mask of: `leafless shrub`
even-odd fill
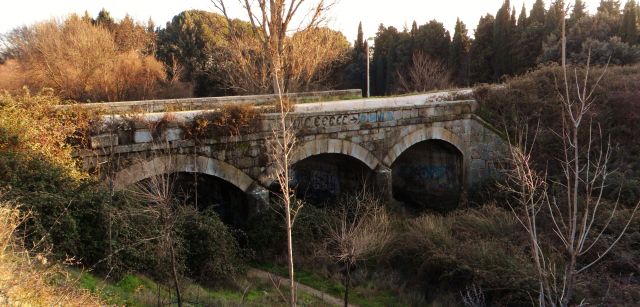
[[[176,294],[178,306],[182,306],[182,302],[180,282],[180,270],[177,258],[177,254],[176,250],[179,246],[179,236],[177,232],[177,226],[178,220],[177,207],[181,205],[175,192],[175,183],[176,177],[169,173],[163,173],[151,177],[138,183],[129,191],[135,200],[143,205],[137,210],[129,210],[125,213],[131,216],[146,216],[150,222],[147,226],[149,229],[142,231],[150,237],[139,238],[135,244],[139,244],[150,241],[158,242],[153,247],[153,251],[159,259],[168,260],[171,271],[172,280]],[[176,162],[170,158],[167,163],[171,164]],[[162,167],[170,167],[170,165],[163,165]]]
[[[437,89],[445,89],[451,87],[450,74],[445,64],[431,58],[421,51],[418,51],[413,54],[411,63],[407,72],[399,71],[396,72],[399,84],[399,90],[404,93],[413,92],[425,92]]]
[[[474,285],[467,288],[465,292],[461,292],[462,299],[465,306],[470,307],[486,307],[485,297],[483,292],[481,288]]]
[[[371,192],[364,189],[354,195],[344,197],[338,202],[336,212],[336,219],[327,225],[327,238],[325,244],[325,249],[332,260],[344,266],[343,270],[345,291],[344,300],[344,306],[348,306],[348,298],[351,281],[351,274],[357,262],[367,259],[381,252],[391,238],[390,227],[390,219],[381,200]]]
[[[606,68],[594,80],[590,75],[590,63],[588,59],[581,76],[576,68],[571,76],[566,61],[566,40],[563,21],[562,52],[562,76],[557,87],[562,109],[562,130],[556,132],[562,144],[562,151],[557,156],[562,169],[561,178],[557,180],[550,179],[545,172],[537,171],[530,152],[536,139],[531,140],[526,137],[529,133],[525,125],[515,137],[511,136],[511,163],[503,189],[513,195],[510,205],[514,214],[527,233],[532,260],[536,269],[539,286],[538,305],[543,306],[569,306],[574,298],[580,275],[603,259],[624,235],[640,206],[640,202],[635,206],[631,215],[612,241],[604,242],[604,235],[610,228],[610,223],[615,218],[618,201],[614,202],[612,209],[603,226],[596,226],[605,205],[603,194],[612,173],[608,166],[611,156],[611,145],[603,137],[600,129],[594,134],[591,121],[585,131],[585,122],[590,120],[590,111],[596,102],[594,92],[606,72]],[[554,257],[551,253],[554,249],[560,252],[560,257]],[[547,219],[545,228],[542,219]]]

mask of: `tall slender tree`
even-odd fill
[[[492,63],[494,55],[493,31],[495,19],[492,15],[488,14],[485,16],[481,17],[475,31],[474,40],[471,47],[470,66],[470,78],[472,83],[480,83],[491,82],[493,79],[493,68]]]
[[[364,37],[362,25],[362,22],[360,22],[358,26],[357,38],[354,44],[354,49],[362,51],[364,48]]]
[[[520,14],[517,21],[517,31],[523,33],[526,28],[528,23],[526,9],[526,8],[523,2]]]
[[[468,35],[468,31],[465,24],[458,18],[456,24],[450,52],[449,66],[454,82],[459,85],[469,85],[469,53],[471,45],[471,40]]]
[[[544,24],[545,20],[546,11],[545,6],[545,4],[543,0],[536,0],[536,1],[533,5],[529,15],[529,24],[536,22],[541,23],[539,24]]]
[[[637,16],[638,8],[637,4],[635,0],[629,0],[625,5],[622,19],[622,23],[620,36],[623,42],[629,43],[630,45],[634,45],[638,43],[638,20]]]
[[[586,16],[587,16],[586,5],[582,0],[575,0],[575,2],[573,6],[572,12],[570,16],[571,25],[575,24],[576,23],[581,19]]]
[[[511,7],[509,0],[505,0],[502,6],[497,12],[493,29],[493,49],[495,53],[493,60],[494,74],[494,80],[499,80],[502,76],[510,74],[514,72],[513,67],[513,51],[515,26],[512,21]]]
[[[554,36],[558,38],[561,30],[562,21],[565,15],[564,13],[565,7],[564,0],[555,0],[551,5],[545,17],[545,30],[547,35],[552,34],[556,35]]]

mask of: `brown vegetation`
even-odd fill
[[[8,35],[9,53],[11,59],[1,69],[10,72],[2,75],[0,86],[11,91],[19,90],[23,85],[37,91],[43,88],[52,88],[62,97],[79,101],[108,101],[146,99],[155,97],[166,77],[164,66],[153,57],[143,52],[149,40],[138,40],[139,32],[132,28],[127,32],[124,27],[113,33],[105,27],[94,25],[90,22],[75,15],[72,15],[63,21],[51,20],[15,30]]]
[[[439,61],[433,59],[421,51],[419,51],[413,54],[411,63],[408,67],[408,71],[396,71],[399,85],[399,91],[404,93],[415,92],[426,92],[432,90],[449,88],[452,84],[450,74],[445,64]]]
[[[104,303],[87,291],[78,290],[74,282],[62,266],[49,262],[47,254],[40,253],[34,254],[26,250],[18,235],[17,230],[28,216],[19,211],[17,203],[0,199],[0,305],[19,306],[100,306]]]

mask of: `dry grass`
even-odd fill
[[[223,106],[218,110],[204,113],[195,118],[191,126],[185,129],[189,137],[198,139],[216,136],[235,136],[243,134],[248,134],[257,131],[260,127],[260,110],[252,105],[238,105],[228,104]]]
[[[88,292],[80,290],[74,287],[74,282],[63,269],[60,265],[48,263],[46,255],[40,254],[33,255],[25,249],[16,233],[19,226],[24,222],[27,217],[19,211],[15,202],[3,201],[0,205],[0,305],[19,306],[98,306],[103,304],[99,299]]]

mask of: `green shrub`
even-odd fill
[[[380,260],[384,263],[395,263],[395,269],[401,272],[408,286],[424,294],[427,302],[448,293],[455,295],[469,286],[477,285],[484,289],[488,300],[497,305],[524,303],[528,301],[528,294],[535,290],[535,282],[532,278],[534,272],[524,251],[524,244],[517,234],[521,233],[520,226],[509,211],[491,206],[485,206],[478,209],[469,209],[455,212],[445,216],[427,214],[408,221],[397,232],[391,252]]]
[[[222,222],[217,214],[211,208],[201,213],[191,207],[180,208],[179,218],[180,217],[179,227],[185,253],[184,257],[187,270],[190,276],[200,282],[210,285],[216,285],[222,282],[230,280],[244,271],[244,262],[248,256],[245,251],[241,250],[236,239],[229,228]]]
[[[262,262],[277,259],[285,254],[286,250],[286,245],[284,223],[284,219],[278,210],[281,210],[276,203],[273,208],[263,210],[251,218],[247,224],[248,247],[254,250],[256,254],[256,260]],[[325,211],[309,204],[305,204],[295,221],[293,228],[293,243],[297,261],[305,258],[312,257],[318,244],[322,242],[325,222],[329,217]]]

